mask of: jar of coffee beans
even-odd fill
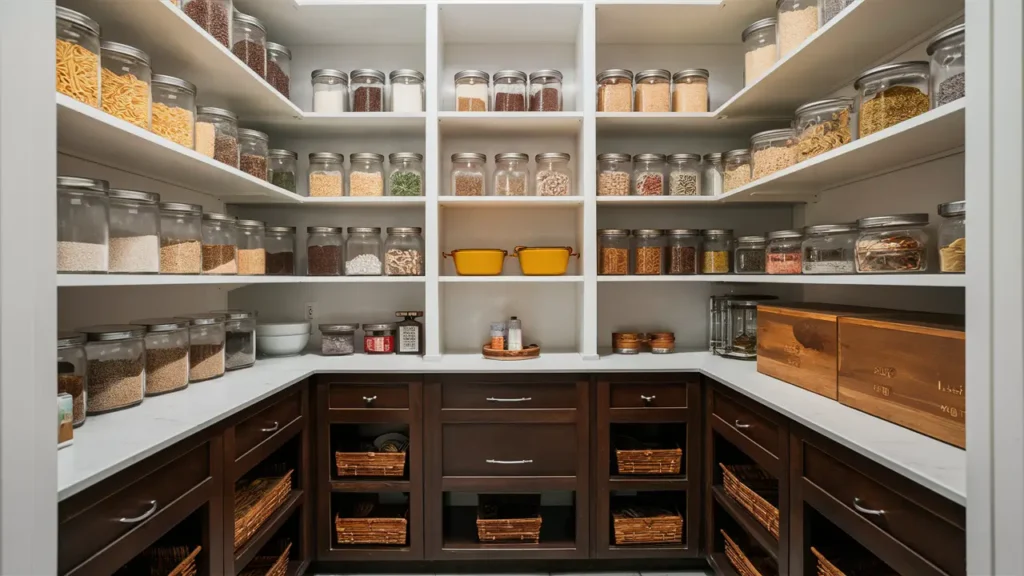
[[[137,325],[100,325],[78,329],[87,335],[86,352],[88,361],[87,390],[88,401],[87,408],[88,414],[93,415],[135,406],[142,403],[146,388],[146,352],[143,339],[147,328]]]

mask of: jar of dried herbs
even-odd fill
[[[632,232],[634,238],[633,247],[633,275],[661,275],[663,270],[665,243],[662,230],[652,229],[639,229]]]
[[[765,274],[765,257],[766,241],[764,236],[756,235],[750,236],[742,236],[736,239],[736,245],[734,253],[735,270],[737,274]]]
[[[268,173],[270,182],[274,185],[294,193],[296,192],[297,153],[293,151],[281,149],[270,149],[268,153]]]
[[[924,113],[930,109],[929,86],[929,63],[922,61],[913,61],[884,65],[868,70],[855,81],[854,87],[857,91],[859,135],[862,138]]]
[[[704,242],[701,272],[705,274],[728,274],[731,269],[731,259],[733,247],[733,231],[728,229],[706,229],[704,233]]]
[[[908,214],[862,218],[857,221],[859,233],[856,245],[856,272],[861,273],[903,273],[924,272],[927,268],[927,253],[928,235],[925,229],[929,221],[927,213]]]
[[[853,98],[835,98],[808,103],[798,108],[795,112],[794,128],[797,142],[797,162],[801,162],[849,143],[857,138]]]
[[[417,153],[405,152],[389,154],[389,171],[387,192],[388,196],[423,196],[423,156]]]
[[[964,273],[966,269],[966,200],[955,201],[943,203],[938,206],[938,213],[943,219],[940,225],[938,233],[940,272],[947,273]]]

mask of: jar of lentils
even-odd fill
[[[307,276],[335,276],[342,275],[343,249],[344,242],[343,237],[343,229],[339,227],[328,227],[312,226],[307,228]]]
[[[146,396],[154,396],[187,388],[189,381],[189,323],[186,319],[172,318],[155,318],[132,321],[132,324],[146,327],[147,331],[144,339],[146,351]]]
[[[634,98],[634,112],[669,112],[671,108],[671,74],[668,70],[658,69],[639,71],[634,78],[635,89]]]
[[[701,273],[706,274],[728,274],[731,269],[731,259],[733,247],[733,234],[731,229],[706,229],[704,233]]]
[[[146,352],[144,343],[145,327],[134,325],[101,325],[78,329],[87,336],[86,353],[88,359],[87,394],[87,410],[89,415],[99,414],[139,405],[143,400],[146,389]]]
[[[788,128],[761,132],[751,136],[750,143],[752,180],[756,180],[788,167],[796,163],[797,149],[793,130]]]
[[[266,60],[267,29],[260,20],[252,16],[235,11],[232,20],[232,38],[233,44],[232,53],[252,70],[262,78],[266,78],[267,73]]]
[[[322,334],[321,341],[321,353],[326,356],[343,355],[352,355],[355,351],[355,331],[360,328],[360,324],[320,324],[318,327]]]
[[[261,180],[268,181],[269,136],[263,132],[247,129],[239,129],[239,151],[240,155],[239,166],[242,171]]]
[[[682,153],[668,155],[668,181],[667,194],[673,196],[701,196],[701,156],[697,154],[689,154]]]
[[[232,0],[181,0],[183,12],[221,44],[230,49],[232,45],[232,25],[231,20],[234,9]]]
[[[625,229],[603,229],[598,231],[599,261],[599,275],[629,275],[630,236],[630,231]]]
[[[194,383],[220,377],[225,373],[225,338],[224,315],[216,313],[187,314],[183,317],[189,320],[189,338],[190,342],[189,359],[189,380]]]
[[[723,191],[727,192],[745,185],[751,181],[751,164],[750,151],[747,149],[737,149],[723,153]]]
[[[265,228],[266,275],[289,276],[295,273],[296,253],[295,255],[296,227],[282,226],[269,226]]]
[[[73,426],[77,427],[85,422],[87,411],[87,361],[85,349],[86,335],[78,332],[59,332],[57,344],[57,392],[71,394],[73,406]]]
[[[623,69],[609,69],[597,74],[597,112],[631,112],[633,108],[633,72]]]
[[[634,155],[633,178],[633,194],[639,196],[659,196],[664,195],[664,177],[666,156],[662,154],[645,153]]]
[[[293,151],[281,149],[270,149],[268,152],[268,171],[269,181],[274,185],[293,193],[296,193],[297,153]]]
[[[563,74],[557,70],[547,69],[530,73],[530,86],[529,109],[533,112],[553,112],[562,111],[563,104],[562,95],[562,86]]]
[[[350,109],[354,112],[384,112],[384,105],[385,75],[382,71],[371,69],[356,69],[350,73],[351,83],[352,105]]]
[[[663,273],[664,263],[665,239],[662,231],[654,229],[639,229],[632,232],[634,238],[633,261],[633,275],[659,275]]]
[[[768,233],[768,243],[766,249],[766,264],[765,269],[766,273],[771,275],[780,274],[800,274],[802,270],[802,249],[803,233],[798,230],[784,230]]]
[[[193,204],[165,202],[159,204],[160,214],[160,274],[200,274],[202,270],[202,206]]]
[[[855,246],[858,233],[856,225],[852,224],[826,224],[809,226],[804,229],[805,238],[802,244],[803,255],[802,264],[804,274],[847,274],[855,272]]]
[[[516,70],[500,70],[493,75],[493,87],[494,97],[492,110],[496,112],[521,112],[527,110],[527,90],[526,86],[527,78],[526,73]]]
[[[700,267],[702,239],[701,231],[696,229],[671,229],[666,231],[667,237],[666,273],[670,275],[690,275],[697,274]]]
[[[196,137],[196,151],[219,162],[235,168],[239,168],[239,150],[237,116],[225,109],[212,107],[197,107]],[[198,2],[201,0],[192,0]]]
[[[57,272],[62,273],[106,273],[108,269],[109,221],[108,214],[108,181],[62,176],[57,178]]]
[[[741,236],[736,239],[736,245],[734,253],[734,258],[735,272],[738,274],[765,274],[765,254],[766,242],[764,236],[753,235],[751,236]]]
[[[290,50],[284,45],[272,42],[266,42],[267,56],[267,71],[266,78],[268,83],[272,86],[283,96],[287,99],[290,94],[290,70],[292,55]]]

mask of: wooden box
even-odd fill
[[[963,316],[904,313],[872,317],[842,317],[839,322],[840,361],[839,366],[839,401],[846,405],[959,447],[965,448],[965,337]]]

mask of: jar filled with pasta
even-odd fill
[[[152,75],[149,56],[144,52],[129,45],[108,41],[101,43],[102,81],[102,110],[107,113],[146,130],[151,130],[151,84]]]
[[[56,91],[95,108],[100,108],[100,85],[101,69],[100,26],[96,21],[80,13],[61,6],[56,6]]]
[[[195,149],[195,131],[196,109],[195,104],[196,86],[190,82],[171,76],[157,74],[152,76],[152,103],[151,126],[152,132],[190,149]]]

